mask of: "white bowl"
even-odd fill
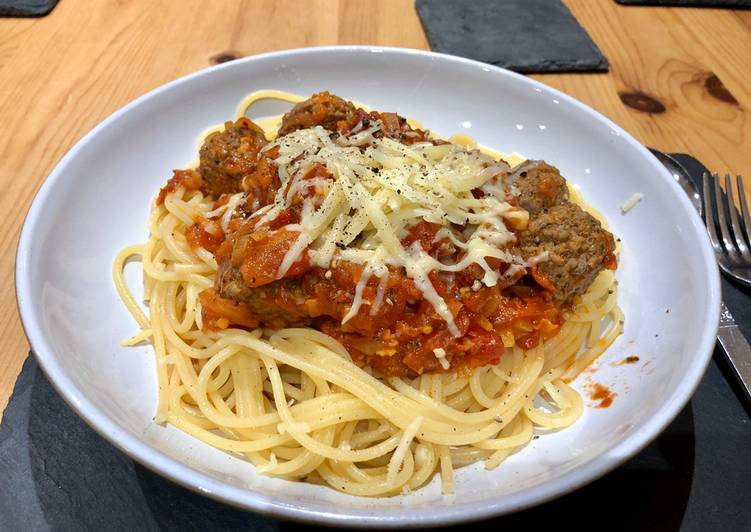
[[[718,271],[701,221],[674,180],[636,140],[606,118],[568,96],[525,77],[480,63],[444,55],[410,50],[364,47],[331,47],[286,51],[247,58],[194,73],[149,93],[109,117],[70,150],[46,180],[31,207],[22,232],[17,259],[17,295],[23,323],[40,365],[66,402],[101,435],[136,460],[176,482],[210,496],[247,509],[283,517],[354,526],[391,526],[445,524],[513,512],[571,491],[615,468],[657,436],[689,400],[705,369],[715,342],[720,296]],[[322,487],[258,476],[249,464],[198,442],[174,428],[153,423],[157,389],[151,347],[121,348],[118,343],[137,329],[120,302],[111,281],[111,263],[119,248],[145,240],[150,200],[172,172],[196,156],[198,134],[208,126],[230,119],[242,97],[253,90],[275,88],[305,95],[324,90],[414,118],[439,134],[468,133],[485,145],[551,161],[572,182],[580,185],[586,199],[606,215],[623,242],[619,271],[620,303],[626,314],[625,332],[599,361],[597,372],[584,374],[575,384],[583,393],[586,377],[611,387],[618,395],[609,409],[587,409],[582,419],[569,429],[541,437],[492,472],[477,464],[456,472],[456,496],[442,497],[437,480],[411,495],[380,499],[356,498]],[[636,191],[645,197],[628,215],[621,215],[620,205]],[[140,286],[140,270],[135,264],[126,271],[133,286]],[[637,354],[640,364],[615,367],[613,362]]]

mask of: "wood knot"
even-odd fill
[[[210,64],[219,64],[229,62],[237,59],[242,56],[235,52],[226,51],[217,54],[211,57],[210,58]]]
[[[704,87],[711,96],[718,100],[728,103],[737,105],[738,101],[724,85],[715,73],[709,73],[704,81]]]
[[[630,92],[619,92],[619,96],[624,105],[625,105],[639,111],[651,114],[657,114],[665,112],[666,108],[664,104],[654,97],[640,91],[632,91]]]

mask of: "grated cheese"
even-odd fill
[[[369,313],[372,316],[376,314],[380,308],[382,304],[388,280],[388,273],[381,277],[377,290],[376,297]]]
[[[206,213],[205,217],[210,219],[220,215],[222,215],[221,220],[221,227],[225,234],[229,229],[229,224],[234,213],[239,205],[244,202],[247,196],[243,191],[232,195],[226,203],[213,210]]]
[[[643,197],[643,193],[634,193],[621,207],[622,215],[627,213],[636,206],[636,204],[640,202]]]
[[[362,273],[360,278],[356,286],[353,302],[347,314],[342,318],[342,325],[357,314],[362,303],[362,293],[371,275],[371,271],[367,268],[365,268]]]
[[[523,230],[528,220],[527,212],[506,202],[505,195],[513,183],[508,181],[514,174],[505,162],[455,144],[434,145],[425,141],[408,146],[387,138],[377,139],[373,136],[383,125],[374,120],[367,129],[355,128],[353,134],[333,138],[330,132],[319,126],[290,133],[267,145],[263,150],[279,149],[275,160],[282,185],[273,205],[266,207],[256,226],[272,222],[305,187],[315,187],[317,195],[303,198],[299,237],[282,260],[278,275],[282,275],[307,252],[312,265],[328,269],[334,260],[340,259],[365,266],[351,306],[342,323],[355,316],[363,303],[362,294],[371,275],[379,278],[378,293],[369,311],[374,314],[383,302],[388,266],[403,268],[456,337],[459,333],[448,305],[436,291],[429,277],[432,272],[459,272],[476,263],[484,272],[482,284],[492,287],[498,283],[500,275],[486,260],[492,258],[524,268],[525,262],[507,249],[516,239],[509,227]],[[446,239],[463,251],[461,260],[454,262],[440,261],[425,253],[418,242],[404,247],[401,242],[412,226],[422,220],[442,225],[436,238]],[[302,179],[316,165],[324,165],[334,178]],[[486,194],[478,199],[471,192],[479,187]],[[464,227],[460,233],[454,230],[455,224]]]
[[[442,348],[434,348],[433,352],[443,369],[446,370],[450,368],[450,364],[446,357],[446,351]]]

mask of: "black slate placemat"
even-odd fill
[[[55,7],[59,0],[0,0],[0,16],[7,17],[39,17],[47,15]]]
[[[614,0],[618,3],[626,5],[664,6],[679,7],[705,7],[728,8],[742,8],[751,7],[751,0]]]
[[[262,531],[315,530],[319,528],[287,523],[223,505],[178,486],[137,465],[98,436],[63,403],[30,356],[26,362],[0,426],[0,530],[258,530]],[[751,409],[742,397],[721,353],[717,352],[691,402],[653,443],[617,470],[571,494],[527,511],[482,522],[452,528],[446,530],[496,531],[506,529],[559,527],[561,523],[574,524],[581,531],[662,531],[751,530],[751,506],[747,488],[751,477]],[[747,335],[751,338],[751,294],[723,280],[724,299]],[[705,168],[689,156],[673,154],[696,179]]]
[[[557,0],[416,0],[416,8],[433,51],[470,58],[524,73],[579,71],[608,71],[608,62],[586,32],[563,4]]]

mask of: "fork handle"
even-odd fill
[[[721,325],[718,331],[718,340],[723,350],[730,361],[735,374],[745,393],[748,399],[751,400],[751,347],[737,325]]]

